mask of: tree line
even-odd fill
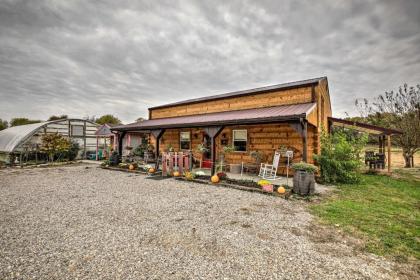
[[[355,101],[355,106],[359,109],[360,117],[347,118],[351,120],[398,130],[404,134],[393,136],[393,144],[402,148],[402,151],[405,163],[405,167],[414,167],[414,156],[416,152],[420,151],[420,85],[412,86],[405,84],[396,91],[388,91],[371,100],[364,99]]]

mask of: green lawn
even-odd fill
[[[364,175],[362,183],[355,185],[340,185],[334,194],[320,203],[311,206],[311,210],[320,218],[321,222],[334,225],[365,240],[367,251],[380,255],[390,256],[402,261],[409,259],[415,259],[420,260],[420,180],[401,171],[398,173],[399,179],[392,178],[384,175]]]

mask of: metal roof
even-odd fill
[[[353,129],[371,134],[383,135],[402,134],[403,134],[401,131],[393,129],[386,128],[374,125],[357,122],[353,121],[347,120],[331,117],[328,118],[328,119],[331,125],[341,127]]]
[[[274,91],[283,90],[294,88],[304,87],[318,84],[320,80],[327,79],[327,77],[320,77],[316,78],[298,81],[279,84],[268,86],[250,89],[221,94],[192,99],[161,105],[149,108],[149,110],[154,109],[169,107],[179,105],[190,104],[195,103],[212,100],[224,99],[234,97],[244,96],[248,95],[265,93]]]
[[[182,128],[221,125],[248,124],[265,123],[303,118],[304,118],[315,108],[316,104],[314,103],[305,103],[301,104],[285,105],[279,106],[230,111],[176,117],[147,120],[141,122],[118,126],[111,128],[114,131],[120,131],[141,130],[167,128]]]
[[[106,123],[99,127],[95,133],[96,136],[111,136],[114,134],[111,132],[111,128],[116,125],[114,125]]]

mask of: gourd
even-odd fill
[[[221,180],[220,179],[217,175],[213,175],[211,178],[211,182],[213,183],[217,183]]]
[[[155,168],[150,168],[148,171],[148,173],[152,173],[151,174],[155,173]]]
[[[179,177],[180,176],[180,172],[176,171],[174,172],[173,173],[174,178],[175,177]]]
[[[284,187],[282,186],[280,186],[277,191],[278,191],[279,194],[284,194],[286,191]]]
[[[129,170],[134,170],[135,168],[136,167],[132,164],[129,165]]]

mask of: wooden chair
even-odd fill
[[[279,167],[280,156],[280,152],[276,151],[274,155],[273,162],[274,163],[270,164],[262,163],[260,168],[259,177],[262,177],[263,179],[272,180],[276,179],[277,175],[278,165]]]

